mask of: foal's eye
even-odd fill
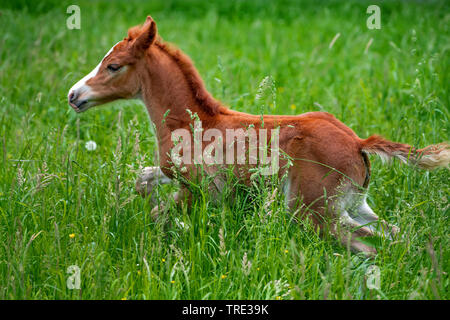
[[[121,67],[120,65],[116,64],[111,64],[107,66],[107,69],[112,72],[117,72]]]

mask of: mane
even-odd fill
[[[179,49],[172,45],[163,41],[161,37],[157,34],[157,38],[153,45],[157,47],[171,58],[179,68],[187,82],[188,85],[195,99],[199,105],[202,111],[210,115],[215,115],[220,113],[225,109],[222,104],[222,103],[215,99],[207,90],[202,79],[190,58]],[[128,31],[128,36],[123,40],[131,41],[139,36],[142,32],[142,26],[138,25],[130,28]]]
[[[223,107],[221,103],[212,96],[207,90],[202,79],[190,58],[179,49],[170,44],[163,42],[159,35],[158,38],[155,42],[154,45],[164,52],[177,64],[185,78],[194,97],[203,111],[210,115],[218,115]]]

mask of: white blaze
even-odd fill
[[[106,57],[112,52],[115,47],[119,42],[118,42],[110,49],[102,59],[98,65],[88,74],[80,80],[74,85],[73,85],[69,91],[69,96],[72,91],[77,90],[82,90],[80,94],[84,92],[89,90],[90,88],[86,83],[88,80],[96,76],[97,74],[101,64]]]

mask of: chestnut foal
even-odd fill
[[[106,55],[95,69],[72,87],[68,95],[69,104],[77,112],[83,112],[92,107],[119,99],[140,99],[145,103],[149,116],[155,125],[159,149],[160,167],[147,167],[137,181],[136,190],[144,196],[150,193],[154,183],[167,183],[175,178],[170,151],[174,146],[171,136],[173,131],[182,128],[189,129],[193,122],[190,114],[196,114],[204,130],[214,128],[223,132],[229,129],[235,129],[253,127],[259,132],[261,128],[270,129],[279,128],[279,148],[293,159],[293,165],[287,169],[286,160],[281,160],[277,176],[287,175],[284,191],[288,207],[294,212],[302,208],[301,218],[309,218],[323,233],[326,229],[345,245],[349,245],[352,251],[365,253],[370,255],[376,253],[375,249],[363,243],[358,238],[376,235],[380,229],[389,236],[398,232],[398,228],[380,220],[366,202],[366,193],[370,176],[370,165],[367,154],[376,154],[386,159],[395,157],[407,163],[426,169],[449,166],[450,149],[448,144],[444,143],[417,150],[408,145],[389,141],[377,136],[361,139],[349,128],[330,114],[322,112],[311,112],[297,116],[263,116],[246,114],[228,109],[209,94],[191,60],[180,51],[163,42],[157,35],[156,23],[148,16],[144,25],[131,28],[126,38],[115,45]],[[199,165],[186,164],[183,175],[187,180],[199,169]],[[249,182],[248,166],[236,165],[240,169],[236,171],[245,182]],[[222,164],[202,169],[213,175]],[[214,186],[220,193],[221,183],[219,178]],[[180,193],[188,190],[182,183]],[[178,196],[182,201],[185,196]]]

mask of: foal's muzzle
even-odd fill
[[[81,97],[80,90],[78,89],[74,89],[69,92],[68,97],[68,102],[71,107],[77,112],[80,112],[85,111],[88,104],[89,100]]]

